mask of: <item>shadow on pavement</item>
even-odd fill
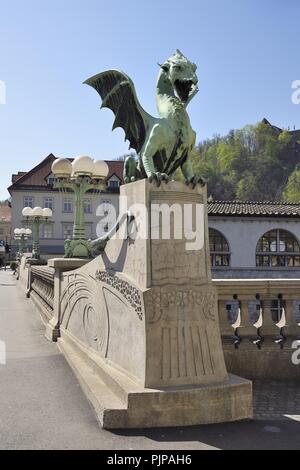
[[[143,436],[154,441],[163,442],[180,442],[185,443],[190,442],[201,443],[217,449],[226,450],[250,449],[257,450],[287,450],[300,449],[300,423],[292,420],[278,420],[266,421],[254,420],[235,423],[199,426],[184,428],[171,428],[144,430],[116,431],[114,434],[121,436]]]

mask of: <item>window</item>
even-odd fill
[[[51,224],[45,224],[43,227],[43,238],[46,239],[52,239],[53,237],[53,224],[49,223]]]
[[[27,207],[34,208],[34,197],[24,197],[24,208]]]
[[[210,247],[211,259],[211,263],[213,267],[230,267],[230,254],[229,245],[224,236],[218,231],[214,229],[209,229],[209,237]]]
[[[84,212],[87,214],[92,214],[92,203],[91,199],[85,199],[84,202]]]
[[[73,200],[71,199],[64,199],[63,202],[63,212],[66,213],[72,213],[73,211]]]
[[[51,186],[55,185],[53,184],[56,183],[57,179],[52,172],[48,177],[47,180],[47,184]]]
[[[73,225],[71,224],[64,224],[63,227],[63,238],[64,240],[68,239],[72,239],[73,235]]]
[[[51,177],[49,177],[47,181],[47,184],[51,186],[52,186],[56,183],[57,179],[53,176]]]
[[[45,198],[44,199],[44,208],[48,208],[52,210],[53,210],[54,207],[53,198],[47,197]]]
[[[108,186],[110,187],[108,188],[114,189],[118,189],[120,185],[120,182],[116,180],[110,180]]]
[[[268,232],[262,236],[257,245],[256,254],[256,267],[280,268],[287,267],[300,267],[300,246],[298,241],[291,233],[285,230],[277,229]]]

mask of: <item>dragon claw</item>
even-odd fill
[[[152,183],[156,183],[158,187],[161,185],[162,181],[168,182],[169,180],[169,179],[168,175],[164,173],[157,172],[155,173],[151,173],[151,174],[148,178],[149,182]]]
[[[154,178],[155,180],[155,174],[153,173],[152,172],[150,176],[148,176],[149,183],[150,182],[152,185]]]
[[[189,186],[190,184],[192,187],[192,189],[196,189],[195,188],[198,184],[202,187],[206,186],[207,182],[206,180],[200,177],[198,177],[194,176],[186,180],[186,184]]]
[[[125,177],[124,180],[125,184],[128,184],[136,181],[136,178],[134,177]]]

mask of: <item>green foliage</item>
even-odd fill
[[[254,126],[249,125],[240,130],[230,132],[224,137],[216,136],[200,143],[192,156],[193,164],[196,174],[208,179],[208,193],[216,200],[231,200],[235,199],[256,201],[263,200],[279,200],[291,198],[300,200],[300,169],[295,179],[291,178],[299,159],[296,147],[292,140],[291,133],[286,130],[282,131],[265,123],[260,123]]]
[[[300,169],[296,168],[289,178],[288,183],[283,194],[285,201],[293,203],[300,203]]]

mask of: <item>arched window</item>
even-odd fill
[[[211,263],[213,267],[230,267],[230,252],[229,245],[227,241],[223,235],[218,231],[214,229],[209,229],[210,252],[211,254]]]
[[[300,267],[300,247],[299,243],[293,234],[285,230],[277,229],[268,232],[259,240],[256,251],[256,263],[257,267],[270,267],[274,268],[291,267]]]

